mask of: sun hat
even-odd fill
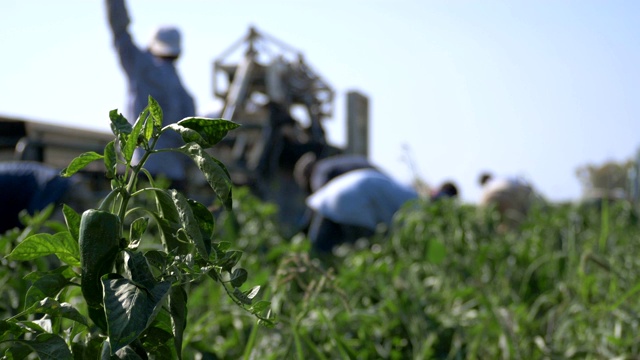
[[[179,31],[174,27],[163,26],[157,29],[149,45],[149,51],[156,56],[167,56],[171,57],[180,55],[181,49],[181,36]]]

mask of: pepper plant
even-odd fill
[[[54,234],[40,233],[31,235],[19,243],[6,258],[11,261],[29,261],[55,255],[59,261],[51,270],[32,273],[24,279],[30,284],[24,309],[10,318],[0,320],[0,345],[5,348],[4,357],[10,359],[21,359],[33,352],[42,359],[168,359],[181,358],[184,331],[187,325],[187,302],[190,285],[209,286],[203,281],[209,278],[220,285],[237,305],[256,317],[259,323],[270,326],[274,320],[270,313],[270,301],[258,300],[259,286],[246,287],[247,271],[237,266],[242,253],[231,249],[229,242],[216,242],[214,238],[215,218],[207,206],[186,196],[177,190],[157,186],[154,178],[144,167],[146,160],[159,152],[174,151],[190,157],[202,173],[226,211],[232,212],[232,185],[226,166],[205,151],[213,146],[239,125],[229,120],[191,117],[163,127],[162,107],[150,96],[148,104],[132,126],[116,109],[109,113],[114,140],[107,144],[103,154],[87,152],[74,159],[60,174],[65,177],[72,176],[93,161],[104,161],[106,175],[111,181],[111,190],[102,200],[97,208],[87,210],[80,214],[68,206],[62,206],[67,228]],[[177,148],[156,148],[157,140],[170,130],[181,134],[184,145]],[[136,148],[143,153],[138,163],[131,162]]]

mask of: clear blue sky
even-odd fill
[[[215,108],[211,82],[213,60],[253,26],[301,50],[310,64],[336,89],[335,115],[325,123],[332,143],[344,145],[345,93],[356,89],[370,96],[371,138],[371,159],[399,180],[408,183],[412,177],[404,149],[409,149],[419,175],[433,186],[450,178],[459,184],[464,200],[475,202],[480,194],[475,179],[485,169],[500,175],[521,175],[531,180],[543,195],[552,200],[578,199],[582,192],[574,171],[581,165],[630,159],[640,144],[640,1],[599,0],[561,1],[530,0],[514,1],[302,0],[240,1],[188,0],[129,0],[128,5],[132,19],[131,31],[137,43],[144,47],[157,24],[175,24],[183,31],[184,53],[178,64],[186,86],[195,97],[200,116]],[[126,89],[124,77],[113,50],[102,0],[1,0],[0,11],[1,64],[0,69],[0,114],[78,127],[108,131],[108,111],[123,107]]]

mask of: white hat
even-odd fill
[[[149,45],[149,49],[152,54],[158,56],[179,56],[181,49],[181,36],[179,31],[173,27],[159,27],[155,33]]]

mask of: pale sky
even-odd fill
[[[345,93],[357,89],[370,97],[370,158],[399,181],[410,182],[413,176],[404,149],[409,149],[418,174],[432,186],[449,179],[459,184],[463,199],[474,203],[479,197],[478,174],[486,169],[498,175],[521,175],[530,180],[542,195],[553,201],[578,199],[582,192],[574,170],[583,165],[625,160],[633,156],[640,146],[640,10],[640,1],[594,0],[453,1],[399,0],[272,0],[268,1],[174,0],[129,0],[128,5],[132,19],[131,33],[139,46],[145,46],[157,25],[174,24],[182,30],[184,53],[178,64],[184,83],[195,98],[199,115],[204,115],[215,106],[211,82],[213,60],[247,32],[250,25],[300,50],[308,61],[336,91],[335,115],[324,124],[332,144],[344,146]],[[102,0],[1,0],[0,9],[1,64],[0,69],[0,114],[109,132],[108,112],[125,104],[126,81],[112,46]]]

